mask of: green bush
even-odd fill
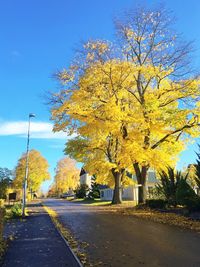
[[[96,184],[94,185],[92,185],[92,187],[87,197],[90,199],[95,199],[100,198],[100,192],[98,188],[98,185]]]
[[[96,178],[94,175],[92,178],[91,188],[89,193],[87,197],[90,199],[100,198],[100,193],[99,186],[101,186],[97,183],[96,182]]]
[[[190,213],[191,212],[200,211],[200,199],[199,197],[195,197],[197,198],[189,199],[191,198],[185,199],[185,205],[188,209]]]
[[[94,191],[92,191],[88,194],[88,198],[93,199],[101,198],[100,197],[100,191],[98,190]]]
[[[15,218],[23,216],[22,215],[22,205],[20,204],[15,204],[11,207],[10,214],[11,212],[11,217]]]
[[[75,191],[76,197],[79,198],[83,198],[87,197],[89,191],[89,187],[85,184],[83,184],[79,186]]]
[[[189,200],[187,199],[191,199],[191,200],[196,198],[196,194],[189,184],[188,185],[187,181],[182,179],[182,180],[179,181],[178,186],[176,192],[176,200],[177,204],[182,205],[186,205],[186,202]]]
[[[146,205],[151,208],[154,209],[164,209],[166,207],[167,203],[167,201],[162,199],[148,199],[150,200],[146,200]]]
[[[181,205],[185,206],[190,212],[195,211],[200,211],[200,198],[197,196],[193,197],[185,197],[184,200],[181,201]]]
[[[200,199],[196,194],[195,192],[187,182],[186,180],[180,180],[178,184],[178,186],[176,192],[176,200],[177,204],[184,206],[185,206],[191,211],[195,211],[200,210]]]
[[[162,171],[159,173],[160,177],[160,182],[156,187],[159,194],[164,196],[170,206],[171,205],[176,206],[176,193],[179,181],[182,180],[186,180],[187,177],[183,177],[182,173],[178,171],[175,171],[173,168],[169,167],[167,169],[167,173],[166,171]]]

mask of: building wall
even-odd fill
[[[130,186],[128,187],[123,189],[122,192],[122,199],[125,200],[132,200],[138,202],[138,187],[136,186]],[[111,201],[113,197],[113,189],[109,188],[105,189],[100,190],[100,196],[101,200],[107,201]]]
[[[91,176],[87,173],[86,173],[80,176],[80,183],[81,185],[84,184],[88,185],[89,188],[91,188],[92,180],[92,176]]]
[[[136,184],[137,185],[132,185],[123,189],[122,192],[122,199],[125,200],[131,200],[136,201],[137,204],[138,202],[138,185]],[[158,181],[156,178],[156,174],[155,171],[151,170],[148,171],[147,184],[147,193],[149,198],[151,196],[151,192],[155,185]],[[100,189],[100,196],[101,200],[107,201],[111,201],[113,197],[113,189],[109,188],[105,188],[107,189]],[[92,179],[91,181],[92,176],[88,175],[88,173],[86,173],[80,176],[80,184],[87,184],[91,189],[91,185]],[[137,184],[135,175],[131,175],[130,178],[132,178]]]
[[[113,196],[113,189],[109,188],[105,189],[100,190],[100,196],[101,200],[110,201],[112,200]]]
[[[138,202],[138,187],[136,186],[131,185],[131,186],[124,188],[122,192],[122,199],[125,200],[133,200]]]

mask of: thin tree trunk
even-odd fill
[[[115,183],[114,191],[113,195],[112,204],[121,204],[122,202],[122,197],[121,186],[121,182],[122,174],[120,172],[116,172],[112,171],[114,177]]]

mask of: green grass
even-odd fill
[[[72,202],[79,203],[81,204],[93,206],[101,206],[110,205],[111,203],[111,201],[105,201],[98,199],[74,199],[70,201]]]
[[[93,199],[95,200],[89,199],[73,199],[69,201],[73,202],[78,203],[85,205],[94,206],[106,206],[111,205],[111,201],[104,201],[100,199]],[[122,204],[120,205],[123,206],[127,207],[132,206],[136,206],[136,202],[134,201],[124,200]]]

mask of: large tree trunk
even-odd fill
[[[121,204],[122,202],[122,190],[121,185],[122,173],[118,172],[115,172],[113,169],[112,173],[114,177],[115,183],[114,191],[113,195],[112,204]]]
[[[148,167],[146,166],[144,166],[140,168],[138,163],[135,163],[134,166],[136,176],[139,187],[138,190],[138,204],[140,204],[145,203],[147,195],[146,183],[147,179],[147,175]]]
[[[147,194],[146,185],[147,184],[141,184],[141,186],[139,186],[138,191],[138,204],[140,204],[145,203]]]

